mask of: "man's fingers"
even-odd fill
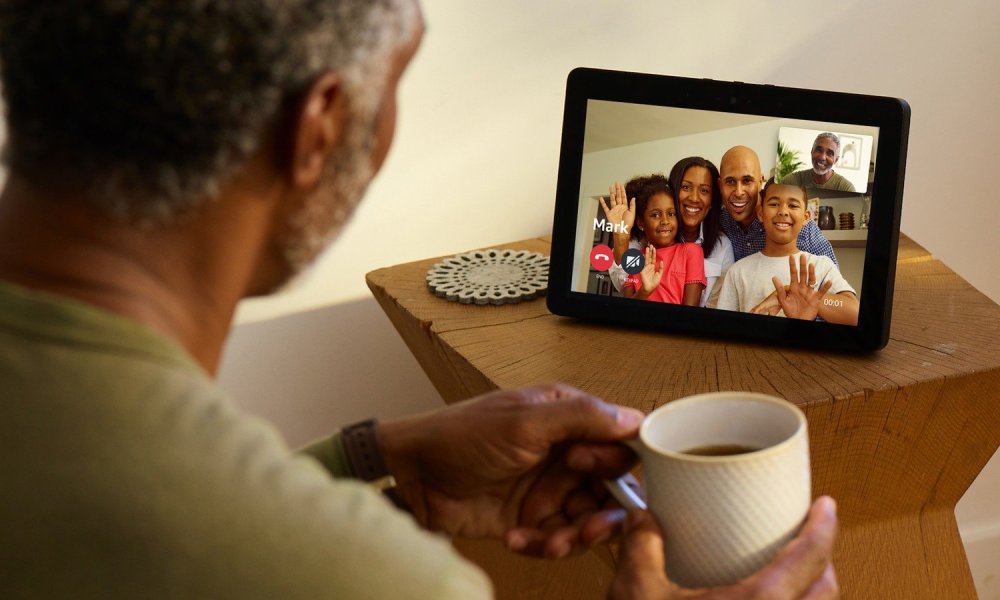
[[[833,545],[837,534],[837,523],[835,503],[831,498],[824,496],[813,503],[804,526],[797,536],[781,550],[769,566],[745,581],[751,588],[761,591],[772,590],[782,590],[794,597],[800,597],[813,587],[824,574],[831,561]]]
[[[662,532],[650,513],[643,511],[633,511],[628,514],[624,527],[624,536],[620,548],[619,560],[614,580],[608,598],[620,599],[631,598],[667,598],[674,586],[666,579]]]
[[[816,281],[815,264],[811,262],[808,266],[808,278],[807,285],[811,288],[816,285]]]
[[[561,527],[551,529],[531,528],[522,527],[509,530],[504,537],[504,543],[508,550],[529,556],[555,559],[567,556],[574,551],[582,551],[584,547],[579,541],[579,527],[572,525],[566,525]]]
[[[807,256],[804,252],[799,255],[799,269],[800,283],[807,283],[808,279],[808,274],[810,265],[808,263]]]
[[[563,383],[518,390],[530,406],[525,416],[530,424],[543,427],[543,431],[556,434],[556,438],[545,440],[549,443],[565,440],[584,441],[615,441],[637,437],[639,423],[646,417],[641,411],[607,402],[569,385]]]
[[[508,530],[504,536],[503,542],[506,548],[511,551],[530,556],[542,556],[548,535],[539,529],[535,528],[520,527]]]
[[[628,514],[624,526],[625,537],[621,546],[620,563],[623,568],[639,572],[665,573],[665,567],[662,531],[650,513],[646,511],[633,511]]]
[[[625,473],[637,463],[638,457],[632,450],[623,444],[611,443],[575,443],[567,450],[566,463],[572,469],[599,478],[615,478]]]
[[[565,500],[563,508],[563,514],[571,521],[575,521],[595,512],[601,508],[601,503],[595,495],[591,493],[589,489],[582,487],[571,492]]]
[[[562,558],[571,554],[578,553],[593,546],[604,543],[620,535],[627,516],[627,511],[617,508],[596,512],[582,516],[570,524],[552,531],[545,543],[544,556],[551,558]]]
[[[575,552],[579,552],[583,550],[583,546],[580,541],[580,527],[576,524],[571,524],[553,531],[545,541],[543,556],[552,559],[559,559],[564,558]]]
[[[556,559],[581,552],[593,546],[607,542],[620,536],[627,512],[623,509],[617,508],[598,511],[584,516],[572,523],[552,528],[540,528],[520,527],[509,530],[504,537],[504,543],[508,550],[526,555]]]
[[[518,524],[532,527],[538,527],[547,519],[557,515],[563,515],[564,505],[566,498],[581,485],[585,475],[568,470],[565,466],[558,463],[551,463],[541,474],[527,493],[521,505]]]
[[[605,543],[620,536],[627,514],[627,510],[620,508],[601,510],[586,517],[580,524],[580,540],[584,546],[590,547]]]
[[[813,584],[802,598],[802,600],[835,600],[840,597],[839,592],[839,585],[837,581],[835,572],[832,563],[828,565],[820,579],[813,583]]]

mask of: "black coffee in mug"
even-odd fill
[[[754,452],[761,448],[736,444],[712,444],[708,445],[702,445],[681,451],[684,454],[699,456],[727,456],[743,454]]]

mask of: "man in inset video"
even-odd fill
[[[839,137],[832,132],[823,132],[817,136],[811,151],[812,168],[794,172],[784,177],[779,183],[810,188],[814,188],[848,192],[856,192],[854,185],[844,177],[834,172],[834,167],[840,159],[841,154]]]

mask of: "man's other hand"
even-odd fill
[[[643,414],[637,410],[616,406],[568,386],[554,385],[520,390],[498,391],[427,414],[381,425],[379,435],[386,461],[397,482],[397,491],[423,526],[455,536],[501,538],[510,550],[532,555],[559,558],[607,540],[618,533],[627,513],[611,499],[600,480],[624,475],[637,461],[635,454],[617,441],[636,437]]]
[[[799,534],[782,548],[771,563],[756,573],[730,586],[700,589],[683,589],[669,580],[666,574],[663,534],[652,515],[645,511],[635,511],[627,518],[616,575],[608,596],[613,600],[638,599],[661,600],[831,600],[839,597],[839,590],[832,562],[832,551],[837,532],[836,506],[832,499],[824,496],[815,501]]]

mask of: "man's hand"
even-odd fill
[[[645,254],[645,264],[639,274],[641,282],[641,290],[638,295],[639,298],[644,299],[648,298],[659,285],[662,279],[663,273],[663,262],[657,260],[656,250],[651,243],[646,247]]]
[[[767,599],[826,600],[839,598],[839,591],[832,563],[832,551],[837,531],[836,505],[830,497],[821,497],[815,501],[799,534],[782,549],[768,566],[731,586],[702,589],[682,589],[667,578],[663,549],[663,534],[652,515],[644,511],[634,511],[627,519],[616,575],[608,596],[613,600],[636,599],[669,600],[732,600]]]
[[[814,264],[807,264],[806,254],[802,252],[799,256],[799,268],[796,267],[794,256],[789,256],[790,282],[786,291],[785,287],[777,277],[772,278],[777,300],[784,312],[786,317],[805,320],[815,320],[823,297],[832,286],[832,281],[827,281],[817,291],[812,288],[816,280]]]
[[[560,557],[607,540],[618,531],[627,513],[611,500],[600,479],[617,477],[627,472],[638,460],[630,449],[616,441],[636,437],[643,414],[639,411],[610,404],[568,386],[555,385],[529,389],[495,392],[427,414],[381,425],[379,436],[388,467],[397,481],[397,490],[422,526],[456,536],[502,538],[509,549],[527,554]]]

